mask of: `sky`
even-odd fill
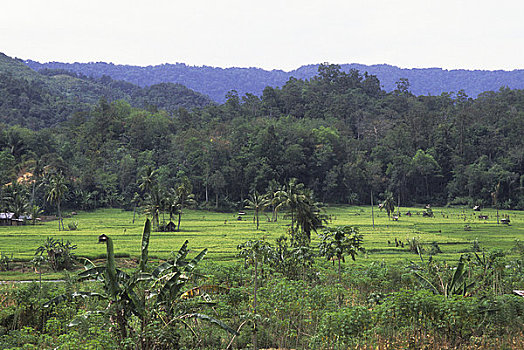
[[[524,68],[524,1],[399,0],[323,0],[319,1],[303,0],[139,0],[0,0],[0,51],[9,56],[44,62],[108,62],[143,66],[179,62],[194,66],[239,67],[292,70],[304,65],[326,62],[333,63],[390,64],[405,68],[423,68],[509,70]]]

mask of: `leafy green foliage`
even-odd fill
[[[157,171],[160,188],[174,189],[186,175],[195,200],[204,206],[219,209],[238,210],[252,189],[262,194],[271,182],[288,186],[294,177],[314,194],[313,202],[368,204],[369,193],[394,193],[403,206],[416,203],[445,204],[493,204],[491,194],[500,182],[497,204],[498,208],[523,208],[521,156],[524,95],[522,91],[505,89],[485,93],[473,100],[462,92],[430,96],[416,96],[408,91],[387,93],[381,90],[377,78],[357,71],[344,71],[336,65],[322,65],[311,80],[291,79],[280,88],[267,87],[260,97],[230,92],[225,103],[192,110],[183,108],[170,112],[151,106],[144,109],[135,108],[135,104],[107,96],[77,113],[64,112],[68,119],[57,128],[34,131],[18,127],[0,126],[0,157],[7,166],[0,171],[0,178],[7,182],[12,181],[31,159],[71,179],[71,196],[64,201],[64,208],[131,207],[145,168]],[[30,82],[53,78],[70,82],[72,76],[60,74],[49,78],[19,67],[13,77],[26,77]],[[164,85],[155,91],[168,93],[172,89]],[[123,83],[122,87],[129,95],[134,91]],[[295,218],[295,209],[288,206],[286,210]],[[111,80],[99,78],[106,84],[117,84]],[[45,207],[39,197],[35,204]],[[151,210],[159,204],[153,199]]]
[[[78,246],[74,245],[69,241],[64,242],[63,239],[59,240],[51,237],[47,237],[46,241],[42,245],[37,248],[35,252],[35,256],[42,256],[46,255],[45,257],[50,266],[53,271],[69,270],[73,268],[75,259],[75,256],[73,252]]]
[[[190,312],[181,305],[188,299],[184,292],[185,285],[190,279],[197,265],[207,253],[206,248],[192,259],[186,258],[189,252],[187,240],[172,258],[161,264],[151,272],[147,272],[148,249],[151,232],[151,221],[146,220],[142,237],[141,256],[138,269],[130,275],[118,269],[116,265],[113,242],[112,238],[104,234],[99,236],[99,243],[105,243],[107,252],[107,261],[106,266],[88,266],[85,271],[78,274],[78,280],[94,279],[103,283],[103,293],[93,292],[75,292],[71,294],[60,295],[44,304],[44,308],[59,304],[69,298],[94,298],[107,300],[108,304],[105,308],[88,312],[77,317],[71,321],[70,326],[79,326],[91,315],[105,315],[114,328],[121,343],[131,336],[138,333],[138,340],[143,348],[153,348],[155,343],[162,341],[147,334],[147,324],[159,321],[176,333],[176,323],[185,324],[187,319],[198,318],[219,326],[232,334],[237,333],[221,321],[213,317],[197,312]],[[138,325],[135,325],[134,318],[138,318]]]
[[[128,82],[112,80],[108,75],[94,78],[81,74],[77,74],[64,69],[46,69],[41,72],[35,72],[19,61],[0,53],[0,121],[9,124],[18,124],[34,129],[38,129],[53,126],[68,119],[72,114],[87,111],[101,99],[112,101],[119,100],[127,100],[132,106],[153,110],[163,109],[173,112],[180,108],[192,108],[205,106],[213,103],[208,97],[191,90],[179,84],[163,83],[141,88]]]

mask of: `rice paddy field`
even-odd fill
[[[401,208],[398,221],[390,220],[385,212],[374,209],[374,227],[370,206],[336,206],[325,208],[328,219],[327,226],[356,225],[364,236],[365,255],[358,256],[357,263],[364,264],[375,261],[393,262],[418,259],[417,255],[409,251],[408,241],[416,237],[428,250],[431,242],[437,242],[442,252],[434,257],[440,260],[458,260],[462,252],[470,250],[475,239],[484,250],[500,249],[510,254],[516,240],[524,241],[524,211],[499,211],[499,218],[509,218],[510,224],[497,224],[496,209],[484,209],[480,212],[467,208],[433,208],[434,217],[423,217],[424,208]],[[139,257],[140,243],[145,217],[137,215],[133,224],[133,212],[116,209],[103,209],[91,212],[80,212],[76,215],[64,219],[65,227],[70,222],[78,222],[78,229],[73,231],[58,231],[58,221],[15,227],[0,226],[0,253],[13,257],[17,261],[31,261],[37,248],[49,237],[70,241],[78,247],[74,252],[77,257],[86,257],[92,259],[102,258],[105,254],[105,245],[97,244],[100,233],[113,237],[117,257],[132,259]],[[238,213],[222,213],[199,210],[186,210],[182,218],[181,232],[153,232],[150,243],[150,257],[164,259],[179,248],[185,240],[189,240],[189,247],[196,252],[208,247],[209,253],[205,259],[227,264],[236,260],[237,245],[251,239],[265,239],[271,243],[287,232],[290,222],[284,212],[280,214],[277,222],[269,222],[270,212],[260,215],[260,227],[257,231],[250,211],[238,219]],[[0,272],[0,280],[14,279],[37,279],[37,273],[25,271],[23,277],[11,271]],[[312,233],[313,245],[318,242],[318,236]]]

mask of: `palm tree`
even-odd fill
[[[260,195],[256,190],[249,194],[249,198],[245,200],[246,206],[246,208],[254,210],[254,222],[256,219],[256,228],[258,231],[259,227],[259,212],[263,211],[265,208],[270,202],[266,195]]]
[[[395,208],[394,200],[392,192],[386,191],[384,195],[385,195],[385,198],[381,205],[380,209],[382,210],[382,209],[386,210],[387,214],[389,219],[391,219],[391,213],[393,213]]]
[[[29,207],[26,195],[23,190],[21,185],[16,186],[14,185],[13,192],[12,200],[9,206],[11,212],[12,210],[14,218],[18,219],[19,218],[26,213]]]
[[[497,224],[499,224],[499,208],[498,201],[501,184],[500,181],[499,181],[495,187],[493,192],[491,194],[492,199],[493,203],[497,210]]]
[[[144,170],[144,175],[141,176],[140,181],[139,187],[144,193],[145,194],[150,193],[157,184],[157,177],[158,171],[153,169],[150,165]]]
[[[32,190],[31,195],[30,206],[34,206],[34,201],[36,189],[38,185],[37,184],[41,177],[43,176],[44,172],[44,167],[43,163],[40,159],[36,158],[37,159],[32,159],[30,162],[30,168],[31,176]]]
[[[184,176],[181,183],[179,184],[175,190],[175,199],[177,207],[178,220],[177,231],[180,231],[181,216],[185,207],[192,206],[196,204],[195,196],[192,192],[192,186],[188,177]]]
[[[312,192],[301,183],[297,183],[297,179],[293,178],[289,182],[284,189],[277,192],[278,202],[277,209],[284,207],[290,209],[291,219],[291,226],[290,230],[293,244],[298,246],[309,244],[311,231],[316,231],[317,228],[322,226],[324,219],[320,212],[319,204],[314,202]],[[296,236],[300,228],[301,237]]]
[[[278,183],[276,180],[272,179],[269,183],[266,194],[266,196],[270,202],[271,207],[272,211],[272,216],[271,220],[276,223],[278,219],[277,213],[277,209],[276,208],[279,203],[279,199],[277,195],[279,191],[283,189]]]
[[[32,225],[35,225],[36,223],[37,217],[41,215],[43,212],[43,211],[40,206],[36,205],[34,205],[30,207],[30,216],[31,214]]]
[[[302,246],[308,246],[311,240],[311,230],[316,232],[317,228],[321,227],[326,220],[326,216],[321,213],[320,203],[314,202],[312,192],[308,189],[304,189],[303,193],[305,198],[304,200],[297,203],[296,214],[296,224],[297,232],[300,227],[301,236],[299,237],[295,237],[296,242],[294,243]],[[300,238],[300,241],[297,239]]]
[[[276,197],[278,197],[278,204],[276,207],[276,211],[282,207],[289,209],[291,213],[291,231],[293,236],[295,228],[295,216],[299,201],[300,202],[305,201],[306,197],[303,192],[304,190],[304,185],[301,183],[297,183],[297,178],[292,178],[285,187],[276,193]]]
[[[153,227],[159,228],[159,216],[162,209],[163,211],[165,200],[164,202],[163,194],[161,190],[158,186],[154,186],[147,195],[144,204],[144,210],[147,215],[151,216]]]
[[[65,196],[68,190],[68,188],[65,182],[65,178],[61,173],[57,173],[50,178],[47,190],[47,202],[56,204],[59,220],[59,231],[65,229],[63,223],[60,206],[62,200]]]
[[[133,197],[131,201],[131,202],[133,205],[133,219],[132,223],[134,224],[135,223],[136,209],[138,205],[139,207],[141,200],[141,199],[140,195],[136,192],[135,192]]]

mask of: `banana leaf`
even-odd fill
[[[428,288],[435,294],[441,294],[437,288],[427,279],[423,276],[414,271],[414,275],[416,276],[420,283],[424,285]]]
[[[168,261],[161,264],[156,268],[153,270],[152,275],[154,278],[158,278],[161,274],[168,270],[173,269],[174,267],[173,263]]]
[[[105,266],[99,266],[97,267],[93,267],[87,270],[80,272],[77,276],[77,281],[81,281],[92,278],[97,279],[100,277],[103,278],[106,268]],[[116,275],[118,280],[123,281],[129,280],[130,276],[126,273],[120,269],[116,269]]]
[[[79,316],[77,316],[67,325],[70,327],[72,327],[77,326],[82,324],[86,321],[89,316],[94,315],[101,314],[105,314],[105,312],[103,311],[89,311],[84,314]]]
[[[75,293],[67,294],[62,294],[50,300],[43,304],[43,307],[46,308],[50,307],[51,305],[55,305],[65,301],[69,301],[71,297],[72,298],[81,297],[81,298],[96,297],[104,299],[108,299],[103,295],[98,293],[86,292],[73,292]]]
[[[196,257],[189,262],[186,268],[186,271],[191,272],[196,266],[204,257],[207,253],[207,248],[203,250],[196,256]]]
[[[151,229],[151,223],[149,219],[147,219],[144,228],[142,237],[141,250],[141,255],[139,265],[139,269],[141,272],[145,271],[148,258],[148,248],[150,239]]]

